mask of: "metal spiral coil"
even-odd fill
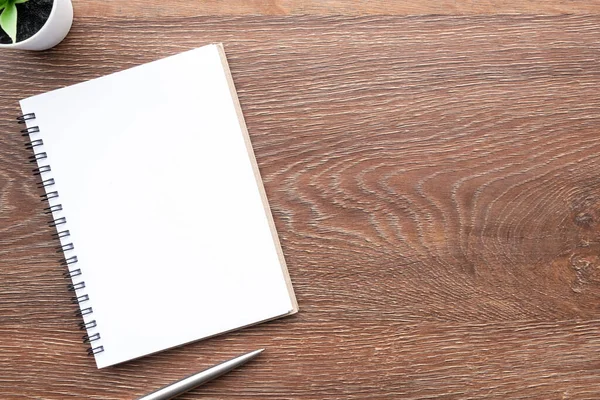
[[[80,306],[79,310],[74,315],[81,318],[93,314],[93,308],[87,304],[83,307],[82,303],[90,301],[89,295],[77,292],[85,288],[85,281],[74,282],[73,278],[82,276],[82,269],[73,267],[78,261],[77,256],[72,254],[75,249],[73,242],[62,244],[61,240],[70,236],[70,230],[61,228],[68,223],[66,217],[54,217],[53,214],[63,210],[62,204],[48,204],[48,207],[44,208],[44,214],[50,216],[49,226],[57,229],[51,236],[60,242],[56,249],[57,253],[62,253],[64,257],[58,261],[66,270],[62,275],[71,282],[67,286],[68,291],[73,292],[72,302]],[[28,157],[29,163],[36,163],[37,167],[32,169],[33,176],[39,176],[40,180],[37,184],[38,188],[44,189],[44,194],[40,196],[41,201],[49,203],[53,199],[59,199],[59,192],[51,189],[56,184],[55,179],[43,175],[52,171],[50,165],[41,165],[48,158],[48,154],[41,147],[45,145],[43,139],[30,136],[41,132],[39,126],[30,126],[20,130],[21,135],[30,139],[25,144],[26,149],[32,150],[33,154]],[[83,344],[89,344],[87,355],[94,355],[104,351],[104,347],[96,344],[101,338],[100,332],[89,335],[87,334],[82,337]],[[36,118],[35,113],[28,113],[17,117],[17,122],[22,125]],[[98,327],[96,320],[84,321],[78,324],[81,330],[86,330]]]

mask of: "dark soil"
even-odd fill
[[[54,0],[29,0],[28,2],[16,5],[17,9],[17,43],[25,40],[37,33],[43,26],[47,20],[50,14]],[[0,44],[9,44],[13,42],[4,31],[0,29]]]

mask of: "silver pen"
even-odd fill
[[[197,387],[214,379],[246,363],[261,353],[265,349],[260,349],[245,354],[219,364],[203,371],[187,377],[170,385],[160,389],[148,395],[142,397],[137,400],[166,400],[171,399]]]

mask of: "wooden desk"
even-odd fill
[[[165,8],[163,2],[76,0],[74,29],[61,45],[43,54],[0,51],[0,399],[30,398],[129,399],[221,360],[262,346],[268,349],[259,360],[182,398],[330,399],[431,398],[591,399],[600,397],[600,63],[600,3],[587,1],[505,2],[480,7],[469,1],[442,3],[436,11],[427,1],[389,7],[394,16],[363,15],[385,12],[386,0],[355,7],[338,1],[232,2],[224,8],[216,1]],[[86,355],[58,263],[58,259],[23,145],[15,120],[18,99],[106,74],[212,42],[224,42],[237,88],[302,312],[293,316],[99,371]],[[174,115],[173,136],[186,125]],[[435,14],[446,16],[405,17],[404,14]]]

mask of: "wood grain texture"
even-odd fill
[[[259,346],[268,348],[261,359],[183,398],[339,399],[430,398],[595,399],[600,392],[600,259],[600,140],[597,131],[600,114],[599,17],[502,17],[364,17],[246,17],[145,19],[111,18],[78,18],[68,39],[52,51],[41,53],[1,52],[0,58],[0,307],[0,398],[66,398],[121,399],[131,398],[213,363]],[[297,315],[99,371],[85,354],[57,262],[58,258],[26,160],[28,155],[14,121],[20,98],[93,78],[211,42],[224,43],[301,310]],[[173,138],[186,123],[175,118]]]
[[[343,0],[210,0],[173,0],[168,3],[142,0],[116,1],[109,2],[98,0],[73,0],[75,14],[89,16],[98,15],[106,17],[171,17],[248,15],[265,16],[298,15],[338,15],[355,16],[378,15],[396,15],[400,16],[417,15],[481,15],[514,14],[554,15],[569,14],[598,14],[600,10],[600,0],[547,0],[542,2],[533,0],[491,0],[483,1],[461,0],[443,0],[439,1],[413,0],[390,1],[386,0],[353,1]]]

